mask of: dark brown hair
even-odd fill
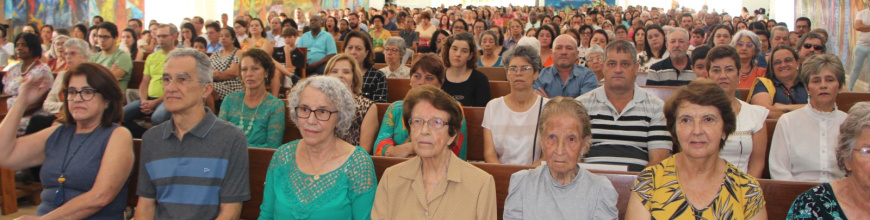
[[[433,105],[435,109],[445,111],[450,117],[447,119],[448,135],[455,136],[459,133],[463,117],[462,110],[457,101],[451,96],[439,88],[429,85],[422,85],[409,91],[406,96],[403,103],[403,122],[406,128],[411,132],[410,120],[413,109],[419,103],[425,101]],[[459,138],[457,136],[449,146],[454,146],[456,142]]]
[[[260,49],[253,48],[248,50],[243,53],[240,60],[246,57],[251,57],[255,63],[263,67],[266,75],[265,84],[268,88],[270,81],[273,77],[276,68],[274,62],[272,62],[272,57],[264,51]]]
[[[100,121],[100,126],[105,127],[109,127],[114,123],[120,123],[123,118],[123,98],[119,84],[108,68],[98,64],[86,62],[75,66],[69,69],[63,79],[63,91],[67,90],[72,76],[84,75],[87,79],[87,83],[101,95],[106,102],[108,102],[107,107],[103,112]],[[69,111],[69,102],[64,94],[61,100],[64,100],[58,121],[59,122],[66,125],[77,124]]]
[[[357,61],[362,63],[365,69],[362,71],[366,71],[373,66],[374,62],[373,60],[374,54],[373,46],[371,40],[368,35],[360,31],[350,31],[346,36],[344,42],[345,51],[349,45],[349,41],[353,38],[357,38],[363,41],[365,48],[368,52],[366,56],[363,61]]]
[[[435,75],[439,82],[439,83],[443,84],[445,67],[441,59],[437,56],[433,54],[425,53],[419,57],[416,61],[414,61],[410,69],[410,74],[414,74],[418,70],[423,70],[432,74]]]
[[[675,151],[679,150],[680,146],[676,132],[677,110],[679,106],[686,102],[704,106],[712,106],[718,109],[722,117],[723,123],[722,131],[725,135],[719,145],[720,150],[724,147],[725,141],[729,135],[735,131],[736,127],[736,116],[731,106],[731,101],[720,86],[713,81],[708,79],[698,79],[685,86],[679,87],[671,97],[666,102],[664,108],[664,112],[666,119],[666,125],[673,139],[673,143]]]
[[[473,36],[470,32],[463,32],[449,37],[445,40],[444,44],[441,49],[441,58],[444,63],[445,67],[452,67],[449,61],[450,53],[449,55],[450,48],[455,41],[464,41],[468,43],[469,47],[469,52],[470,58],[466,64],[466,68],[471,69],[476,69],[479,57],[479,53]]]
[[[715,47],[714,47],[707,53],[706,58],[706,70],[709,72],[712,61],[721,59],[730,58],[735,62],[735,66],[738,70],[741,69],[740,59],[738,54],[735,48],[729,45],[720,45]]]

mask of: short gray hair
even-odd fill
[[[178,29],[174,24],[160,24],[158,27],[158,29],[167,28],[169,28],[170,34],[171,35],[177,35],[179,34]]]
[[[852,172],[846,168],[846,162],[852,159],[854,149],[856,141],[865,129],[870,129],[870,102],[859,102],[854,105],[850,109],[847,117],[840,127],[840,133],[838,139],[838,143],[836,151],[836,155],[838,167],[845,172],[848,177]]]
[[[586,54],[584,56],[588,58],[589,55],[594,54],[604,54],[604,50],[598,45],[592,45],[586,50]]]
[[[66,51],[70,48],[74,48],[78,50],[79,51],[79,55],[87,59],[91,56],[92,52],[91,52],[89,44],[85,41],[81,39],[75,38],[70,38],[64,43],[64,47]]]
[[[609,53],[617,52],[618,53],[628,53],[631,55],[633,63],[637,64],[637,51],[633,44],[625,40],[616,40],[607,45],[604,51],[603,59],[604,58],[605,62]]]
[[[497,47],[499,43],[498,41],[499,41],[498,33],[494,32],[496,31],[489,30],[485,30],[487,31],[482,32],[478,38],[478,42],[482,42],[482,40],[483,36],[488,35],[492,36],[493,37]]]
[[[827,69],[833,72],[835,76],[838,81],[839,87],[842,88],[845,82],[845,73],[843,65],[839,58],[836,55],[824,53],[825,54],[818,54],[808,57],[802,64],[800,70],[799,78],[805,85],[810,82],[811,75],[819,74],[823,69]]]
[[[776,25],[771,31],[771,35],[775,34],[776,31],[782,31],[786,33],[787,34],[789,34],[789,31],[787,27],[785,26],[780,25]]]
[[[177,48],[170,52],[167,58],[167,61],[175,58],[186,57],[191,57],[195,59],[196,63],[196,73],[201,83],[202,84],[209,83],[213,83],[213,78],[211,70],[211,63],[206,55],[194,49],[190,48]],[[165,63],[164,68],[167,67]]]
[[[407,47],[405,42],[403,38],[399,37],[390,37],[385,41],[384,46],[385,47],[389,45],[393,45],[398,47],[399,55],[404,56],[406,52]]]
[[[529,62],[536,73],[542,71],[543,67],[542,61],[540,56],[540,52],[537,52],[533,46],[525,45],[517,45],[507,51],[502,55],[503,59],[502,63],[505,69],[509,68],[510,63],[513,58],[517,57],[522,58]]]
[[[300,125],[296,111],[296,107],[298,107],[301,99],[301,92],[307,87],[311,87],[318,90],[329,98],[329,102],[335,107],[339,118],[334,130],[334,135],[338,137],[343,137],[348,131],[354,121],[357,108],[353,95],[346,85],[336,77],[322,76],[313,76],[303,80],[293,87],[288,96],[288,105],[290,108],[289,117],[291,121],[299,127]]]
[[[56,42],[61,39],[68,39],[71,37],[64,35],[56,35],[58,36],[54,36],[51,42],[52,42],[49,49],[49,54],[51,57],[58,58],[59,56],[55,51],[55,46],[54,42]]]
[[[732,38],[732,42],[731,40],[730,46],[737,48],[737,44],[742,37],[749,37],[752,42],[754,46],[754,55],[752,58],[751,62],[753,66],[755,66],[757,61],[757,57],[761,54],[762,47],[760,39],[756,34],[751,31],[747,30],[740,30],[742,31],[738,31]]]
[[[681,32],[684,34],[685,34],[687,40],[689,40],[691,38],[691,34],[685,29],[680,27],[674,27],[676,28],[672,28],[666,37],[668,38],[666,39],[671,39],[670,35],[677,32]]]

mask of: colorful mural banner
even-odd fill
[[[567,8],[574,9],[583,6],[616,5],[615,0],[546,0],[545,3],[546,6],[552,6],[558,9]]]
[[[347,8],[354,9],[358,7],[368,7],[369,1],[367,0],[235,0],[234,5],[235,14],[249,14],[253,17],[266,18],[269,12],[272,11],[279,13],[283,12],[292,17],[294,16],[293,12],[297,9],[302,9],[303,12],[314,13],[324,10],[331,9],[342,9]]]
[[[20,27],[30,22],[35,22],[41,26],[46,24],[54,26],[56,28],[68,28],[78,24],[83,24],[90,25],[92,17],[98,15],[104,18],[104,21],[108,21],[117,23],[120,29],[126,27],[126,20],[133,18],[144,18],[144,0],[5,0],[4,5],[3,17],[14,27]]]

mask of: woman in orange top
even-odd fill
[[[730,45],[736,49],[740,58],[741,68],[739,71],[739,82],[737,88],[740,89],[750,89],[756,78],[765,76],[766,68],[761,68],[756,65],[757,56],[761,53],[761,48],[762,46],[759,37],[754,33],[748,30],[744,30],[736,33],[731,42]]]
[[[253,18],[248,25],[248,38],[244,39],[241,43],[241,50],[246,51],[250,49],[259,49],[263,50],[268,54],[272,54],[274,49],[273,47],[274,43],[266,39],[266,33],[264,30],[263,22],[258,18]]]
[[[552,55],[552,47],[553,39],[560,33],[549,26],[541,26],[535,36],[539,40],[541,44],[541,48],[540,55],[543,62],[543,66],[546,67],[552,66],[554,63]]]

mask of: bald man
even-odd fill
[[[593,71],[577,64],[577,59],[579,52],[577,49],[577,41],[569,35],[558,35],[553,43],[552,47],[552,56],[554,60],[554,65],[543,69],[534,84],[534,89],[537,94],[546,97],[553,97],[562,96],[575,98],[592,90],[598,87],[598,79]]]

